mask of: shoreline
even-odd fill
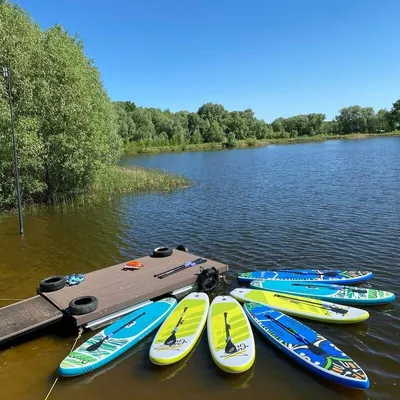
[[[377,133],[373,134],[367,133],[363,134],[359,133],[342,135],[327,135],[303,136],[292,138],[283,138],[261,139],[259,140],[251,138],[236,141],[236,147],[228,148],[222,143],[212,143],[190,144],[177,145],[134,148],[129,148],[129,145],[125,147],[124,156],[132,156],[142,154],[157,154],[166,153],[185,152],[202,151],[223,150],[242,149],[246,148],[265,147],[269,145],[280,145],[306,143],[315,143],[333,140],[353,140],[373,138],[384,137],[400,137],[400,132],[382,133]]]

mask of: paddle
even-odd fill
[[[224,317],[226,333],[226,340],[225,353],[230,354],[236,353],[238,351],[236,347],[233,343],[231,339],[230,332],[230,326],[227,319],[228,317],[228,313],[226,312],[224,312]]]
[[[308,288],[329,288],[334,289],[341,290],[345,287],[338,285],[321,285],[305,284],[307,283],[302,284],[298,283],[295,283],[291,285],[294,286],[304,286]],[[366,289],[352,288],[348,288],[352,290],[351,291],[359,293],[367,293],[367,291]]]
[[[183,264],[166,271],[159,273],[154,275],[154,277],[158,277],[173,272],[182,268],[186,268],[189,264],[199,264],[204,263],[208,260],[206,260],[202,258],[198,258],[198,259],[192,261],[188,261]]]
[[[197,263],[203,260],[202,258],[198,258],[198,259],[192,261],[188,261],[183,264],[166,271],[159,273],[154,275],[154,277],[157,277],[162,275],[167,274],[181,268],[186,266],[188,262],[189,263]]]
[[[87,351],[91,352],[97,350],[104,342],[108,340],[115,334],[121,330],[129,324],[135,321],[147,313],[143,312],[142,313],[135,317],[134,319],[130,320],[125,324],[109,334],[102,339],[86,348]]]
[[[276,323],[279,326],[284,329],[289,333],[293,335],[296,339],[302,342],[307,345],[307,346],[314,354],[319,355],[326,355],[326,352],[322,349],[311,342],[303,336],[291,328],[288,327],[281,323],[277,320],[269,315],[270,314],[265,314],[265,317]]]
[[[160,279],[162,279],[166,277],[174,274],[181,271],[191,267],[193,267],[207,262],[207,260],[203,259],[198,259],[194,261],[188,261],[186,262],[182,265],[170,271],[168,271],[160,276],[157,277]]]
[[[321,275],[328,276],[337,276],[339,272],[335,271],[318,272],[316,271],[304,271],[286,270],[276,270],[276,272],[283,272],[296,274],[305,275],[316,275],[323,276]]]
[[[161,279],[181,271],[185,269],[199,265],[207,262],[207,260],[205,259],[200,258],[193,261],[188,261],[181,265],[165,272],[154,275],[154,277]]]
[[[179,325],[183,324],[183,319],[184,315],[188,308],[189,307],[185,307],[178,322],[173,330],[171,334],[166,340],[164,343],[166,345],[171,346],[175,344],[177,339],[176,337],[176,333],[178,330]]]
[[[321,305],[317,304],[314,302],[305,300],[301,300],[293,298],[288,296],[277,294],[273,296],[276,297],[283,298],[295,303],[304,303],[313,305],[313,306],[329,310],[334,312],[340,314],[344,315],[348,313],[348,310],[343,309],[337,306],[331,305],[327,305],[322,303]]]

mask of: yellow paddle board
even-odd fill
[[[240,373],[250,369],[254,362],[255,358],[255,346],[253,334],[248,319],[241,306],[235,299],[230,296],[217,296],[211,304],[207,321],[207,329],[208,341],[211,354],[214,361],[218,367],[227,372],[234,373]]]
[[[364,321],[369,317],[369,313],[365,310],[315,299],[275,292],[253,289],[238,288],[231,291],[230,295],[236,299],[243,302],[255,302],[267,305],[282,312],[293,316],[332,323],[354,323]]]
[[[184,298],[167,318],[162,325],[156,335],[150,348],[149,355],[151,362],[157,365],[167,365],[175,363],[179,361],[189,354],[198,340],[204,328],[207,318],[209,307],[209,299],[207,294],[200,292],[192,292]]]

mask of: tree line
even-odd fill
[[[250,108],[243,111],[228,111],[220,104],[207,103],[201,106],[197,112],[181,111],[174,113],[169,110],[164,110],[153,108],[138,107],[131,101],[113,103],[117,115],[118,133],[125,143],[134,142],[147,147],[216,142],[234,146],[234,141],[250,138],[260,139],[277,138],[292,138],[300,136],[329,135],[338,135],[354,133],[380,133],[389,132],[400,128],[400,99],[393,104],[390,110],[382,109],[377,112],[371,107],[352,106],[341,109],[336,117],[330,121],[326,120],[326,115],[321,113],[314,113],[286,118],[277,118],[270,124],[261,119],[257,119]]]

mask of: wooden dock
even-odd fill
[[[162,279],[153,276],[181,265],[188,261],[194,261],[200,257],[196,255],[178,250],[173,250],[173,254],[167,257],[158,258],[150,256],[135,259],[145,265],[139,271],[122,270],[126,266],[126,262],[85,274],[85,279],[79,285],[68,287],[52,292],[39,292],[38,296],[4,307],[0,309],[0,345],[7,341],[50,324],[60,321],[63,317],[70,320],[75,326],[79,327],[137,304],[168,295],[174,291],[196,283],[200,266],[194,266]],[[85,315],[71,315],[69,305],[72,300],[82,296],[95,296],[98,301],[97,309]],[[206,262],[200,265],[204,269],[214,267],[222,274],[227,273],[228,265],[204,258]]]
[[[40,327],[44,327],[52,323],[60,321],[63,317],[63,313],[52,305],[45,299],[40,296],[36,296],[7,306],[0,309],[0,344],[28,333],[34,331]]]
[[[188,261],[193,261],[200,257],[195,255],[177,250],[174,250],[172,255],[168,257],[156,258],[151,256],[135,259],[145,265],[138,271],[123,271],[126,262],[86,274],[83,282],[76,286],[66,287],[56,292],[42,293],[45,298],[60,310],[68,313],[68,307],[71,300],[81,296],[95,296],[98,300],[98,307],[94,312],[80,316],[72,315],[75,325],[80,326],[94,320],[136,304],[165,295],[173,291],[195,283],[199,272],[199,267],[191,267],[163,279],[154,278],[154,275],[178,266]],[[214,266],[222,274],[227,271],[229,266],[210,260],[200,266],[205,269]]]

